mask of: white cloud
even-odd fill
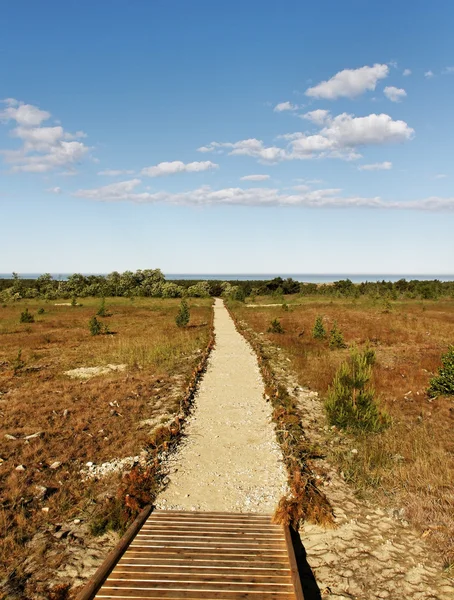
[[[14,120],[20,125],[27,126],[39,126],[44,121],[50,118],[50,113],[46,111],[41,110],[35,106],[22,103],[12,98],[8,98],[3,102],[7,104],[7,108],[0,112],[0,119],[5,121]]]
[[[424,75],[426,78],[430,78],[434,77],[434,73],[430,70],[426,72],[425,71]]]
[[[245,181],[262,181],[270,179],[270,175],[264,174],[252,174],[254,175],[249,175],[241,177],[240,180]]]
[[[384,88],[384,93],[387,98],[393,102],[399,102],[404,98],[408,95],[407,94],[405,90],[401,88],[399,88],[392,86],[388,86]]]
[[[100,171],[97,174],[101,176],[113,176],[111,177],[122,175],[130,175],[134,173],[134,171],[132,170],[123,170],[108,169]]]
[[[376,64],[372,67],[366,66],[356,69],[346,69],[335,74],[332,78],[306,90],[306,95],[312,97],[330,99],[336,99],[340,97],[345,97],[354,98],[369,90],[375,90],[378,81],[388,76],[389,68],[386,64]]]
[[[264,163],[273,163],[285,160],[321,158],[327,157],[353,160],[360,157],[356,150],[357,146],[372,145],[378,145],[406,141],[413,137],[414,131],[406,122],[399,120],[393,120],[388,114],[371,114],[365,117],[358,117],[344,113],[333,118],[326,113],[323,114],[325,126],[317,133],[313,135],[307,135],[302,132],[297,132],[280,136],[280,138],[288,142],[286,149],[274,146],[266,147],[262,141],[254,138],[240,141],[233,143],[213,142],[199,150],[204,152],[211,151],[217,152],[226,149],[230,150],[229,155],[245,155],[257,158]]]
[[[412,73],[412,71],[410,69],[406,68],[403,72],[403,76],[405,76],[406,77],[411,75]]]
[[[442,74],[454,74],[454,66],[448,66],[443,69]]]
[[[399,210],[454,211],[454,198],[429,197],[425,199],[412,201],[386,201],[378,197],[342,196],[339,189],[329,189],[309,190],[306,185],[295,193],[286,193],[278,189],[262,188],[229,188],[214,190],[209,186],[204,186],[190,191],[173,193],[164,191],[152,193],[148,192],[137,192],[136,188],[142,183],[138,178],[93,189],[79,190],[73,195],[98,201],[113,202],[160,203],[190,206],[226,206],[230,205],[257,206],[287,206],[313,208],[362,208]]]
[[[311,121],[316,124],[320,126],[324,125],[326,121],[330,118],[330,111],[322,109],[317,109],[304,114],[299,116],[300,117]]]
[[[203,152],[220,152],[224,149],[230,149],[229,155],[244,155],[258,158],[261,162],[270,163],[274,163],[286,159],[286,152],[284,149],[274,146],[270,147],[266,147],[262,140],[258,140],[254,138],[251,138],[233,143],[227,142],[212,142],[207,146],[199,148],[198,151]]]
[[[61,194],[62,192],[62,188],[60,187],[53,187],[46,189],[47,192],[57,194]]]
[[[16,150],[4,150],[0,151],[6,163],[11,165],[11,172],[27,172],[44,173],[59,168],[65,168],[73,169],[73,165],[79,162],[86,156],[90,149],[81,142],[75,140],[86,137],[85,132],[79,131],[73,134],[65,131],[62,126],[47,127],[40,125],[51,117],[49,112],[41,110],[36,106],[25,104],[12,98],[2,101],[8,106],[0,112],[0,120],[6,122],[15,121],[17,126],[11,130],[11,136],[17,138],[22,142],[22,146]]]
[[[385,162],[368,164],[358,166],[358,169],[362,171],[371,171],[384,170],[388,170],[392,169],[392,162],[387,161],[383,161]]]
[[[297,110],[298,106],[291,103],[291,102],[287,101],[283,102],[276,105],[273,110],[276,112],[291,111]]]
[[[441,174],[436,174],[434,177],[434,179],[442,179],[447,178],[447,175],[445,174],[439,173]]]
[[[181,161],[173,161],[171,162],[162,162],[157,165],[148,167],[142,169],[141,174],[147,176],[152,177],[167,176],[173,174],[184,172],[198,172],[213,169],[218,169],[219,165],[209,161],[193,162],[185,164]]]

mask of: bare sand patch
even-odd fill
[[[71,378],[78,379],[84,379],[86,380],[96,376],[109,374],[113,372],[122,372],[126,370],[127,366],[126,364],[108,364],[104,366],[88,367],[82,367],[70,370],[63,373]]]

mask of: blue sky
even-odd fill
[[[17,1],[3,5],[0,25],[0,201],[2,224],[0,272],[96,272],[157,267],[168,273],[454,273],[454,121],[451,114],[454,103],[454,3],[445,0],[431,1],[328,1],[310,4],[297,1],[127,0]]]

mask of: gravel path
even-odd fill
[[[157,507],[165,509],[271,513],[286,490],[286,473],[271,421],[271,406],[263,399],[264,388],[256,357],[246,340],[236,330],[234,324],[222,301],[217,298],[214,309],[216,344],[210,356],[207,370],[201,382],[194,409],[185,429],[186,437],[175,454],[168,459],[168,467],[170,482],[158,499]]]

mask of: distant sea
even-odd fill
[[[166,280],[219,280],[224,281],[239,280],[243,281],[248,280],[270,280],[279,276],[285,279],[290,277],[296,281],[310,283],[330,283],[335,281],[349,279],[355,283],[382,281],[389,281],[394,282],[401,279],[412,280],[432,280],[437,279],[441,281],[454,281],[454,275],[444,274],[350,274],[346,273],[328,274],[298,274],[292,273],[288,274],[276,273],[246,274],[183,274],[165,273]],[[19,273],[20,279],[36,279],[41,273]],[[72,274],[68,273],[53,273],[52,275],[55,280],[65,280]],[[12,273],[0,273],[0,279],[7,279],[12,278]],[[105,275],[105,273],[84,273],[84,275]]]

